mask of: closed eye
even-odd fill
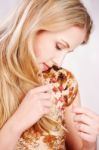
[[[56,44],[56,48],[57,50],[61,50],[61,49],[58,44]]]
[[[57,50],[61,50],[66,48],[65,45],[62,44],[58,42],[56,44],[56,48]]]
[[[56,44],[56,49],[62,51],[60,50],[64,50],[63,49],[67,51],[67,48],[69,48],[64,45],[58,42]],[[68,49],[68,53],[71,52],[75,51],[73,50]]]

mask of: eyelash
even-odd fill
[[[60,51],[62,50],[58,45],[56,42],[56,49]],[[68,52],[73,52],[73,50],[72,50]]]
[[[57,43],[56,45],[56,49],[58,50],[62,50],[58,45]]]

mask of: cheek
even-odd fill
[[[54,49],[50,47],[50,48],[47,46],[45,45],[39,46],[40,45],[36,46],[35,53],[36,56],[39,62],[43,62],[49,60],[54,57]]]
[[[44,42],[40,43],[40,41],[37,45],[37,42],[35,48],[34,46],[34,51],[37,58],[39,62],[43,62],[49,60],[53,58],[55,54],[55,48],[53,47],[53,43],[52,45],[48,43],[51,43],[49,42]]]
[[[40,35],[35,38],[34,51],[36,55],[36,56],[40,63],[41,62],[46,61],[52,58],[52,56],[53,58],[55,54],[55,50],[54,43],[51,36],[50,35],[46,33],[41,33],[43,34],[38,34]]]

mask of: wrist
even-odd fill
[[[20,137],[22,133],[22,129],[21,131],[19,124],[16,119],[15,120],[12,116],[7,122],[6,124],[8,128],[10,133],[14,135],[12,136],[15,136]]]

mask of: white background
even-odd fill
[[[99,42],[98,40],[99,32],[99,0],[83,0],[83,1],[87,8],[89,12],[92,17],[94,24],[93,32],[92,33],[88,44],[84,46],[81,46],[75,50],[75,52],[68,54],[65,58],[62,66],[68,69],[73,72],[73,73],[77,79],[78,80],[80,93],[82,106],[86,107],[92,110],[98,114],[99,114],[99,63],[98,59],[99,55],[99,50],[98,46]],[[19,0],[0,0],[0,19],[1,21],[5,19],[8,14],[10,14],[13,9],[18,1]],[[98,148],[96,149],[99,149],[99,139],[98,142]]]

